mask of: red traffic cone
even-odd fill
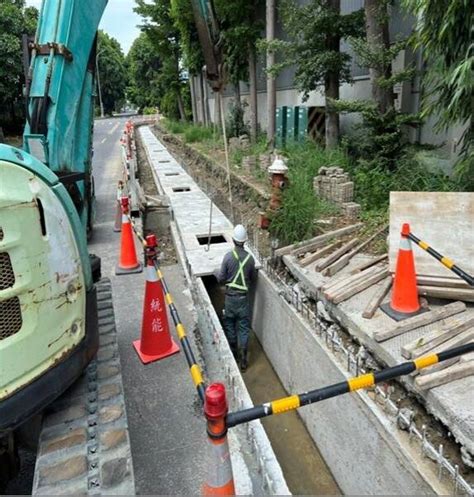
[[[235,495],[235,488],[231,461],[227,437],[226,415],[228,410],[225,387],[222,383],[214,383],[207,388],[205,394],[204,413],[207,420],[207,427],[208,439],[211,452],[209,462],[209,468],[207,478],[202,488],[202,495],[209,496],[215,495],[230,496]]]
[[[145,291],[141,336],[140,340],[133,341],[133,345],[142,362],[145,364],[158,360],[179,352],[179,348],[172,339],[170,334],[167,314],[162,287],[159,281],[153,261],[156,251],[156,239],[155,235],[149,235],[146,240],[147,244],[146,286]]]
[[[421,307],[418,296],[414,258],[410,240],[408,236],[410,232],[410,227],[408,223],[402,225],[400,247],[398,255],[392,293],[391,302],[380,306],[384,312],[397,321],[405,319],[426,311],[427,309]]]
[[[128,216],[129,210],[129,201],[128,197],[121,197],[122,215],[121,244],[119,262],[114,273],[117,275],[121,275],[133,273],[140,273],[143,269],[141,263],[138,262],[132,228],[130,220]]]
[[[123,189],[123,182],[119,180],[118,185],[117,193],[116,206],[116,210],[115,221],[113,231],[116,232],[120,232],[121,230],[122,214],[121,201]]]

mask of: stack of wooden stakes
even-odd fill
[[[436,329],[428,332],[415,340],[406,344],[401,347],[401,353],[404,358],[412,360],[427,354],[435,354],[453,347],[459,346],[474,340],[474,313],[467,311],[466,303],[458,301],[396,323],[392,328],[379,331],[374,334],[374,340],[381,342],[396,337],[430,324],[440,323]],[[421,389],[429,389],[474,374],[474,354],[468,354],[462,357],[446,361],[426,369],[421,370],[415,380],[415,385]]]

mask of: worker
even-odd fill
[[[239,362],[241,370],[245,371],[248,366],[248,345],[250,329],[250,312],[249,291],[256,278],[255,260],[252,255],[244,249],[244,245],[248,238],[246,228],[238,224],[233,231],[234,248],[225,255],[220,270],[216,275],[218,282],[225,285],[224,327],[226,336],[235,359]]]

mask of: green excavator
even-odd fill
[[[97,305],[94,281],[100,273],[100,261],[88,254],[87,236],[91,234],[94,216],[94,185],[92,173],[92,129],[93,125],[96,45],[97,30],[108,0],[43,0],[36,37],[28,41],[25,95],[28,110],[22,150],[0,144],[0,479],[10,477],[15,463],[14,436],[15,430],[41,411],[62,393],[77,379],[94,356],[98,347]]]

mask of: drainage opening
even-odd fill
[[[190,187],[175,187],[174,189],[173,187],[173,192],[188,192],[190,191]]]
[[[172,173],[165,173],[165,176],[177,176],[181,173],[174,172]]]
[[[210,244],[214,244],[227,243],[227,241],[224,237],[223,235],[211,235],[210,240]],[[207,235],[203,236],[197,236],[197,239],[200,245],[207,245],[209,242],[209,237],[210,236]]]
[[[157,162],[162,164],[163,163],[170,163],[170,160],[160,160]]]

